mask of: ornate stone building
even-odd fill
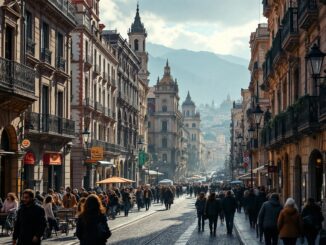
[[[1,153],[1,197],[10,190],[19,194],[22,188],[31,188],[36,190],[45,191],[49,188],[57,188],[70,185],[70,143],[74,137],[74,123],[71,119],[70,110],[71,81],[70,74],[70,32],[75,26],[74,9],[68,0],[61,2],[49,0],[34,0],[20,1],[21,6],[15,1],[0,1],[1,29],[1,77],[0,82],[2,106],[2,110],[8,111],[1,114],[9,116],[1,117],[0,122],[1,147],[6,153]],[[26,21],[21,21],[23,15]]]
[[[179,109],[179,90],[177,82],[171,75],[169,64],[167,61],[164,71],[163,79],[158,79],[157,83],[148,99],[148,111],[149,119],[148,126],[149,130],[148,145],[148,150],[153,158],[153,168],[159,167],[160,172],[164,173],[166,178],[175,179],[181,174],[176,173],[179,171],[181,163],[182,131],[182,115]]]
[[[192,101],[189,91],[186,98],[186,100],[182,103],[183,125],[189,133],[190,138],[189,139],[190,149],[188,157],[187,171],[188,175],[198,173],[199,167],[200,169],[202,164],[201,160],[202,148],[200,124],[201,123],[200,114],[196,109],[196,104]]]
[[[93,188],[97,180],[106,178],[114,175],[113,170],[114,160],[119,153],[119,148],[116,144],[116,107],[117,73],[118,61],[116,52],[108,41],[103,36],[104,25],[100,23],[99,1],[88,1],[73,1],[77,9],[76,14],[77,26],[71,34],[72,38],[72,89],[72,102],[71,107],[73,118],[76,123],[76,138],[73,145],[72,152],[72,166],[73,186],[78,188],[82,186]],[[103,150],[103,157],[100,161],[92,159],[90,153],[92,147],[101,147]],[[89,132],[89,138],[87,143],[83,141],[83,132]]]

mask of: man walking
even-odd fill
[[[237,208],[237,204],[236,200],[233,196],[231,190],[227,191],[226,197],[224,199],[222,203],[222,205],[225,217],[227,232],[227,234],[232,235],[233,226],[234,216],[235,212]]]
[[[146,186],[143,194],[143,198],[146,209],[147,212],[149,209],[149,208],[151,201],[152,197],[152,193],[150,189],[149,190],[148,186]]]
[[[270,200],[265,202],[259,212],[258,217],[258,224],[263,230],[266,245],[277,245],[278,241],[278,234],[277,223],[279,215],[282,209],[282,207],[279,201],[279,197],[277,193],[273,193],[270,198]]]
[[[22,200],[22,204],[18,211],[17,215],[17,219],[15,223],[13,237],[13,245],[20,244],[24,245],[27,244],[41,244],[41,238],[43,235],[46,225],[45,212],[43,208],[36,203],[34,196],[34,192],[30,189],[26,189],[23,193]]]

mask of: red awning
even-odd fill
[[[62,163],[61,157],[62,158],[60,153],[45,153],[43,156],[43,164],[46,165],[61,165]]]
[[[29,151],[25,154],[23,161],[24,164],[27,165],[34,165],[36,161],[36,158],[33,152]]]

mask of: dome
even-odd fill
[[[163,77],[158,83],[158,84],[163,85],[174,85],[175,83],[172,76],[171,77],[171,73],[168,61],[167,59],[166,65],[164,69],[164,73]]]

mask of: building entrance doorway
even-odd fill
[[[309,160],[309,170],[308,168],[310,180],[309,182],[310,186],[309,190],[310,197],[314,198],[317,202],[321,201],[324,197],[323,190],[323,171],[324,173],[323,164],[323,160],[321,152],[317,150],[314,150],[311,154]]]

